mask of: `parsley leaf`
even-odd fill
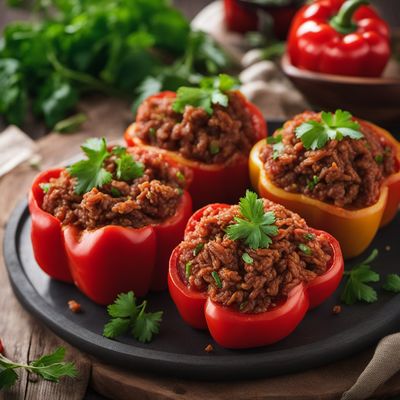
[[[0,354],[0,390],[11,387],[18,379],[18,375],[14,370],[21,368],[38,375],[44,379],[49,381],[58,382],[60,378],[65,376],[76,377],[78,372],[75,366],[72,362],[64,362],[65,352],[65,348],[61,347],[48,355],[44,355],[28,364],[16,363],[8,359],[4,355]]]
[[[81,147],[81,148],[88,158],[85,160],[81,160],[75,163],[68,168],[68,172],[73,176],[77,178],[77,183],[75,187],[75,192],[78,194],[83,194],[95,187],[100,187],[110,182],[112,178],[112,174],[104,169],[103,164],[105,160],[110,154],[107,150],[107,146],[105,138],[100,139],[98,138],[90,138]]]
[[[163,312],[161,311],[153,313],[145,312],[147,301],[145,301],[138,306],[136,300],[134,293],[131,291],[127,293],[120,293],[114,303],[107,307],[107,312],[113,318],[104,326],[103,335],[111,339],[112,339],[130,331],[136,339],[143,343],[151,341],[153,335],[159,333],[159,325],[161,321]]]
[[[357,265],[350,271],[345,271],[345,273],[348,277],[344,290],[341,296],[341,300],[348,305],[353,304],[357,301],[362,301],[370,303],[377,301],[377,292],[367,283],[378,282],[380,278],[378,274],[372,270],[369,264],[375,260],[378,255],[378,250],[374,249],[368,258]]]
[[[116,174],[117,178],[122,180],[127,181],[143,176],[144,171],[144,167],[143,163],[135,161],[130,154],[125,153],[120,156],[116,161],[117,166],[117,170]]]
[[[235,240],[242,239],[250,247],[254,249],[261,248],[268,248],[272,241],[271,236],[277,235],[278,229],[275,224],[275,214],[273,211],[265,212],[263,200],[258,198],[256,193],[247,190],[245,197],[240,199],[240,212],[244,218],[235,217],[236,223],[228,226],[226,231],[230,239]]]
[[[283,152],[284,150],[284,146],[283,141],[282,143],[283,138],[282,134],[279,134],[275,136],[271,136],[267,138],[267,143],[272,145],[273,149],[273,158],[274,160],[278,158]]]
[[[141,311],[137,317],[132,331],[134,338],[143,343],[150,342],[154,334],[159,334],[159,325],[162,319],[162,311],[151,313],[144,312],[147,304],[144,300]]]
[[[328,140],[341,140],[345,137],[349,137],[357,140],[364,137],[360,130],[360,125],[352,119],[352,116],[349,112],[338,109],[334,114],[327,112],[321,112],[321,123],[313,120],[306,121],[296,128],[295,133],[297,138],[301,139],[304,146],[307,149],[315,150],[324,147]]]
[[[382,287],[384,290],[395,293],[400,293],[400,276],[397,274],[390,274],[388,275],[387,276],[384,284]]]
[[[175,112],[183,113],[187,105],[199,108],[203,108],[210,116],[213,112],[212,105],[217,103],[227,108],[229,99],[225,92],[230,90],[236,87],[238,82],[233,78],[225,74],[221,74],[217,77],[211,78],[203,78],[200,82],[200,87],[188,87],[184,86],[179,88],[177,91],[177,95],[172,107]]]

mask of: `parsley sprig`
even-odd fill
[[[364,137],[360,130],[360,125],[352,119],[352,116],[349,112],[338,109],[335,113],[323,112],[321,114],[321,122],[310,120],[303,123],[295,129],[296,138],[300,138],[304,146],[307,149],[315,150],[324,147],[328,140],[341,140],[345,137],[349,137],[357,140]]]
[[[70,175],[77,178],[77,182],[75,188],[75,192],[81,195],[89,191],[95,187],[101,187],[111,182],[113,177],[111,172],[107,171],[104,167],[104,161],[112,155],[107,149],[107,143],[105,138],[90,138],[80,147],[88,159],[81,160],[71,165],[68,169]],[[112,151],[116,158],[116,166],[117,164],[116,175],[117,179],[126,181],[137,178],[143,175],[144,171],[144,167],[142,163],[136,161],[126,152],[126,148],[117,145]]]
[[[244,218],[235,217],[235,223],[227,227],[226,231],[230,239],[235,240],[244,240],[245,244],[254,249],[263,248],[268,248],[272,241],[271,236],[277,235],[278,229],[275,223],[275,214],[273,211],[265,212],[264,207],[263,200],[258,198],[256,193],[247,190],[245,197],[241,198],[239,204],[241,213]]]
[[[349,271],[345,271],[344,275],[348,277],[344,290],[341,296],[341,300],[348,305],[353,304],[357,301],[364,301],[370,303],[377,301],[377,292],[368,283],[378,282],[380,278],[379,274],[372,270],[370,264],[375,260],[378,255],[378,250],[374,248],[369,257],[354,267]]]
[[[372,303],[378,300],[378,296],[377,291],[368,284],[380,281],[380,275],[376,272],[372,270],[370,264],[378,257],[378,250],[374,248],[369,257],[354,267],[349,271],[345,271],[344,275],[348,277],[346,284],[341,296],[341,300],[345,303],[349,305],[353,304],[357,301],[363,301],[368,303]],[[400,293],[400,275],[396,274],[388,274],[385,279],[385,281],[381,288],[386,291],[394,293]]]
[[[185,87],[187,86],[180,87],[177,91],[177,95],[172,107],[175,112],[183,113],[187,105],[203,108],[210,116],[213,112],[212,104],[219,104],[225,107],[228,107],[229,98],[225,92],[233,89],[238,86],[238,81],[234,78],[225,74],[221,74],[216,77],[206,77],[201,80],[199,87]]]
[[[283,153],[284,149],[283,137],[282,134],[279,134],[275,136],[271,136],[267,138],[267,144],[268,144],[272,145],[273,151],[273,157],[274,161],[276,159]]]
[[[65,348],[61,347],[48,355],[44,355],[37,359],[27,364],[14,362],[5,357],[4,355],[0,354],[0,390],[9,388],[16,383],[19,377],[15,370],[19,369],[24,369],[29,372],[34,373],[46,380],[56,382],[58,382],[60,378],[65,376],[76,377],[78,372],[75,366],[72,362],[64,362],[65,352]]]
[[[143,343],[151,341],[154,334],[159,334],[159,326],[162,319],[162,311],[152,313],[150,312],[146,312],[147,300],[138,305],[134,294],[131,290],[129,293],[120,293],[114,303],[108,306],[107,311],[112,318],[104,327],[103,335],[109,338],[114,338],[130,331],[134,337],[134,338]]]

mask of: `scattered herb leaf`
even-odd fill
[[[306,240],[311,241],[315,240],[315,236],[316,238],[315,234],[311,233],[306,233],[303,235]]]
[[[193,251],[193,255],[196,256],[197,256],[204,247],[204,243],[198,243]]]
[[[186,181],[185,180],[185,177],[183,173],[181,171],[177,171],[176,173],[176,177],[182,182]]]
[[[381,164],[383,163],[384,156],[382,155],[384,154],[377,154],[374,158],[376,163],[380,165]]]
[[[382,287],[384,290],[395,293],[400,293],[400,276],[397,274],[390,274],[386,276],[386,277],[384,285]]]
[[[120,155],[120,157],[116,159],[117,168],[116,175],[118,179],[125,181],[129,181],[143,176],[144,171],[144,167],[143,163],[135,161],[131,155],[127,153]]]
[[[309,256],[312,255],[312,251],[310,247],[302,243],[301,242],[298,246],[299,249],[305,254]]]
[[[45,194],[48,193],[51,187],[51,184],[49,183],[40,183],[39,186]]]
[[[75,366],[72,362],[64,362],[65,352],[65,348],[61,347],[50,354],[42,356],[36,360],[33,361],[28,364],[14,362],[5,357],[4,355],[0,354],[0,390],[9,388],[15,384],[18,379],[18,374],[14,371],[17,369],[24,369],[39,376],[48,381],[58,382],[60,378],[67,376],[70,377],[76,377],[78,372]]]
[[[346,284],[341,296],[341,300],[348,305],[353,304],[357,301],[363,301],[369,303],[377,301],[377,292],[367,283],[378,282],[380,278],[378,274],[372,270],[369,264],[373,262],[378,255],[378,250],[374,249],[368,258],[354,267],[349,271],[345,271],[344,275],[348,276]]]
[[[312,180],[307,183],[307,188],[312,191],[318,183],[319,181],[319,177],[315,175],[314,175],[312,179]]]
[[[192,263],[190,261],[185,264],[185,275],[188,280],[191,274]]]
[[[107,311],[111,318],[111,319],[104,327],[103,334],[104,336],[112,339],[130,331],[137,340],[143,343],[151,341],[154,335],[159,332],[159,326],[162,319],[162,311],[151,313],[145,311],[147,305],[147,301],[143,301],[140,305],[137,305],[137,301],[132,291],[119,294],[115,302],[107,307]]]
[[[284,146],[283,141],[282,143],[283,138],[282,134],[279,134],[275,136],[271,136],[267,138],[267,143],[273,146],[273,158],[274,160],[278,158],[283,152],[284,150]]]
[[[220,152],[220,148],[218,144],[215,142],[211,142],[209,146],[210,153],[213,155],[215,155],[219,153]]]

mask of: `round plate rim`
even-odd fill
[[[16,240],[20,227],[29,216],[26,198],[15,207],[6,226],[3,244],[3,250],[6,267],[14,293],[25,308],[43,322],[56,334],[74,346],[104,361],[120,366],[188,378],[214,380],[258,378],[294,372],[323,365],[353,354],[377,342],[381,337],[394,331],[400,317],[400,296],[395,296],[386,303],[378,315],[351,328],[315,343],[299,346],[294,349],[281,350],[260,354],[240,354],[229,356],[214,356],[210,357],[169,353],[162,351],[137,347],[108,339],[92,332],[61,315],[54,309],[49,307],[47,302],[35,289],[23,269],[16,247]],[[320,350],[324,349],[322,358]]]

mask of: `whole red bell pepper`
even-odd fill
[[[317,0],[299,10],[294,19],[289,33],[288,52],[291,63],[298,68],[325,73],[332,74],[366,77],[372,77],[381,75],[390,57],[390,38],[388,26],[371,7],[367,6],[368,2],[364,0]]]
[[[171,251],[182,238],[186,223],[192,212],[191,198],[187,191],[184,191],[175,214],[160,224],[134,228],[110,225],[91,230],[81,230],[71,225],[63,226],[58,219],[41,208],[44,194],[40,184],[49,182],[50,178],[57,178],[63,169],[59,168],[45,171],[39,174],[33,182],[29,195],[29,205],[32,221],[31,236],[34,254],[37,262],[44,272],[54,279],[75,283],[82,292],[95,302],[101,304],[111,304],[119,293],[133,290],[138,297],[143,296],[150,290],[162,290],[167,288],[168,261]]]
[[[135,122],[127,128],[124,137],[128,146],[139,146],[158,151],[162,153],[179,164],[185,166],[189,173],[187,185],[189,191],[192,197],[194,209],[196,209],[207,204],[219,201],[230,203],[236,202],[250,184],[248,169],[248,154],[237,153],[228,163],[220,164],[209,164],[185,158],[177,152],[161,149],[154,146],[148,145],[135,134]],[[265,120],[260,110],[242,95],[245,106],[251,115],[255,134],[254,143],[267,136],[267,128]],[[176,92],[165,91],[150,97],[170,97],[175,98]]]
[[[340,247],[336,239],[324,231],[311,229],[316,236],[324,236],[330,244],[332,255],[330,262],[325,273],[317,277],[306,285],[302,283],[291,290],[286,299],[266,312],[254,314],[240,312],[212,301],[205,292],[191,290],[183,280],[178,267],[180,252],[179,246],[175,248],[170,259],[168,281],[170,294],[183,320],[195,329],[208,329],[214,340],[220,345],[227,348],[248,348],[262,346],[274,343],[288,336],[298,325],[304,317],[308,309],[316,307],[329,297],[337,288],[343,275],[344,263]],[[185,235],[194,230],[196,224],[201,218],[207,206],[195,212],[188,222],[185,232]],[[219,209],[231,206],[225,204],[214,204],[210,206]]]

